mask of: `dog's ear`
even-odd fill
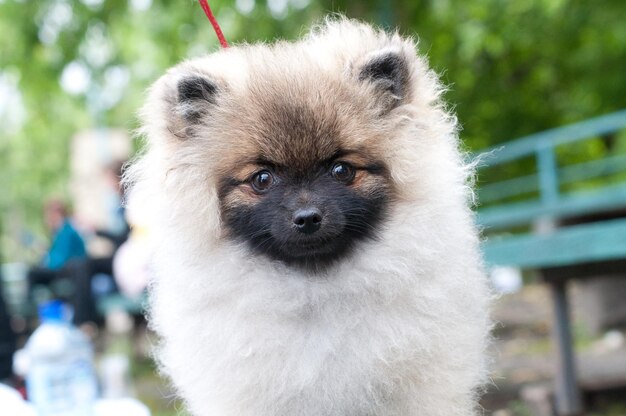
[[[211,106],[217,104],[216,98],[218,92],[218,88],[215,82],[204,76],[196,75],[187,75],[178,80],[176,88],[177,90],[177,99],[178,109],[181,116],[190,122],[194,122],[209,110]]]
[[[166,89],[164,98],[167,127],[170,133],[180,139],[187,139],[193,136],[198,128],[210,121],[212,111],[219,105],[219,98],[224,88],[218,85],[218,81],[205,74],[191,73],[176,73],[168,74],[169,78],[166,82]]]
[[[385,110],[389,111],[407,101],[410,93],[410,82],[411,76],[409,60],[402,50],[388,49],[384,49],[369,54],[363,59],[357,69],[357,75],[360,82],[365,82],[373,84],[377,100],[383,100],[382,103]]]

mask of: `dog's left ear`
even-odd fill
[[[389,111],[405,102],[410,94],[410,64],[407,57],[401,50],[388,49],[384,49],[370,54],[369,53],[357,68],[357,74],[359,81],[372,83],[379,98],[384,100],[385,110]]]

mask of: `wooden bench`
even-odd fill
[[[561,160],[576,157],[576,146],[591,145],[593,149],[617,148],[626,142],[626,109],[582,122],[521,138],[481,152],[479,174],[479,200],[478,221],[484,229],[485,237],[483,249],[487,264],[491,266],[511,266],[538,272],[550,287],[555,317],[553,332],[558,351],[558,358],[555,391],[557,415],[579,415],[584,411],[576,378],[566,290],[567,281],[574,278],[587,277],[604,268],[616,269],[626,274],[626,146],[616,153],[597,151],[593,159],[566,165]],[[527,170],[533,166],[537,172],[528,175]]]

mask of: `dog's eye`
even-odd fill
[[[333,165],[331,169],[331,175],[337,180],[341,182],[348,183],[354,179],[355,174],[355,170],[350,164],[343,162],[338,162]]]
[[[251,184],[254,190],[261,193],[267,191],[271,186],[274,182],[274,178],[272,174],[267,170],[263,170],[258,172],[253,176],[251,180]]]

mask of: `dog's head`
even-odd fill
[[[410,41],[346,21],[330,25],[326,32],[311,36],[300,43],[237,47],[182,64],[170,71],[154,88],[150,116],[147,128],[156,128],[171,162],[168,169],[177,170],[193,167],[196,172],[204,172],[206,186],[214,189],[219,202],[220,238],[245,241],[253,252],[291,265],[318,270],[342,258],[361,242],[376,237],[385,222],[390,204],[398,196],[393,164],[403,162],[400,136],[406,136],[405,129],[415,127],[409,122],[419,93],[416,71],[424,70]],[[206,192],[201,188],[184,190],[191,193]]]

